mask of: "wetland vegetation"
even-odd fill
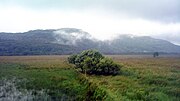
[[[122,55],[120,56],[116,55],[107,56],[110,58],[116,63],[122,65],[121,71],[119,75],[114,76],[110,75],[109,76],[99,75],[94,75],[82,74],[76,71],[73,66],[67,62],[67,56],[0,56],[0,89],[1,91],[0,96],[0,100],[8,100],[13,99],[17,101],[20,100],[22,101],[27,100],[42,100],[40,101],[48,100],[55,101],[60,100],[64,101],[65,100],[71,101],[76,100],[82,101],[87,100],[121,101],[180,101],[180,57],[160,57],[154,58],[151,56],[134,56]]]

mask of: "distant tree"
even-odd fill
[[[70,63],[74,64],[76,68],[81,70],[82,73],[92,74],[96,74],[109,75],[118,74],[119,71],[121,66],[113,62],[112,59],[106,58],[99,52],[95,50],[86,50],[82,52],[81,53],[76,55],[72,55],[69,57],[68,58],[69,63]]]
[[[158,52],[154,52],[153,55],[153,57],[158,57],[159,55],[159,53]]]

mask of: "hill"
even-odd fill
[[[83,50],[90,49],[96,49],[100,51],[105,54],[123,54],[128,53],[126,54],[133,53],[150,53],[158,51],[158,52],[167,53],[180,53],[180,46],[175,45],[167,41],[159,39],[155,39],[148,36],[141,36],[143,37],[128,35],[121,35],[116,38],[117,39],[101,41],[94,38],[87,32],[84,31],[80,29],[70,28],[62,28],[60,29],[36,30],[32,30],[27,32],[19,33],[0,33],[0,55],[49,55],[64,54],[68,54],[77,53]]]

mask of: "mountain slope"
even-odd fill
[[[169,42],[164,40],[156,39],[146,36],[138,37],[139,36],[126,35],[122,35],[120,36],[115,39],[111,41],[105,43],[109,43],[109,46],[105,46],[108,47],[112,47],[110,48],[117,51],[114,53],[120,53],[118,52],[127,53],[139,53],[137,52],[145,53],[159,51],[157,52],[172,53],[176,53],[180,52],[180,47],[173,44]]]
[[[145,36],[144,37],[140,37],[128,35],[122,35],[113,40],[110,40],[102,41],[94,39],[90,34],[80,29],[70,28],[61,28],[63,29],[36,30],[32,30],[27,32],[21,33],[0,33],[0,55],[38,55],[59,54],[70,54],[79,52],[86,49],[96,49],[106,54],[111,54],[132,53],[149,53],[157,51],[159,52],[170,53],[180,53],[180,46],[175,45],[167,41],[153,38]]]

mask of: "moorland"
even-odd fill
[[[63,101],[66,100],[70,101],[77,100],[81,101],[88,100],[119,101],[180,101],[180,57],[176,56],[161,56],[154,58],[150,55],[109,55],[106,57],[112,58],[114,62],[123,66],[120,73],[114,76],[93,75],[83,74],[75,70],[73,65],[67,62],[67,55],[48,55],[44,56],[0,56],[0,100],[22,100],[55,101],[59,100]]]

